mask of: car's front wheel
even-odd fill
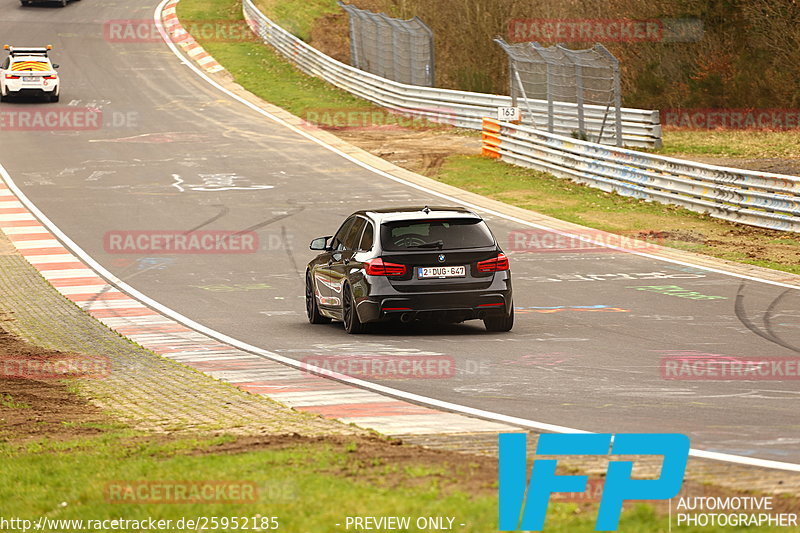
[[[483,319],[486,330],[492,332],[506,332],[512,330],[514,323],[514,309],[512,303],[510,314],[506,315],[487,317]]]
[[[358,334],[363,333],[366,329],[366,325],[362,323],[357,313],[355,301],[352,291],[349,284],[345,284],[343,288],[342,303],[342,312],[344,327],[348,334]]]
[[[308,319],[311,324],[323,324],[330,323],[331,319],[321,314],[318,307],[312,277],[310,272],[307,272],[306,279],[305,297],[306,309]]]

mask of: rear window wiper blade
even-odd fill
[[[437,241],[410,246],[407,248],[437,248],[441,249],[444,245],[443,241],[439,240]]]

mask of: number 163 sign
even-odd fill
[[[517,122],[521,120],[521,111],[519,107],[498,107],[497,109],[498,115],[497,120],[505,122]]]

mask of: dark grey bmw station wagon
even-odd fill
[[[487,331],[508,331],[513,327],[514,315],[509,262],[483,219],[470,210],[458,207],[426,207],[360,210],[347,218],[334,235],[313,239],[310,248],[321,253],[308,264],[306,274],[305,301],[309,321],[314,324],[327,323],[333,319],[342,321],[347,333],[362,333],[369,323],[389,320],[455,322],[482,318]]]

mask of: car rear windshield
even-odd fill
[[[447,250],[469,248],[477,248],[494,246],[494,238],[485,223],[479,219],[450,219],[448,220],[415,220],[385,223],[381,227],[381,238],[382,248],[389,251],[437,249]]]

